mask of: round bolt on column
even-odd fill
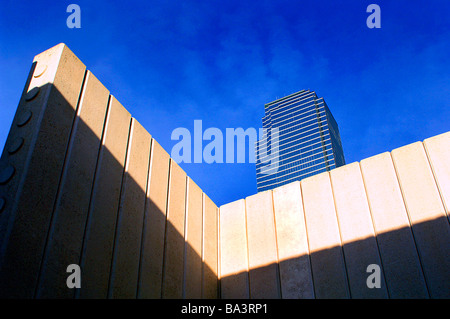
[[[20,128],[21,127],[28,123],[32,116],[32,112],[30,110],[26,110],[20,115],[17,124]]]
[[[26,101],[30,101],[34,99],[38,94],[40,90],[40,88],[39,87],[35,87],[33,88],[26,93],[26,98],[25,96]]]
[[[15,172],[15,168],[11,165],[8,166],[1,170],[0,175],[0,185],[6,184],[6,183],[10,181],[13,176]]]
[[[19,137],[9,146],[8,150],[9,154],[13,154],[15,153],[22,147],[24,143],[24,139],[21,137]]]

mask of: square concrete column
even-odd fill
[[[0,255],[0,298],[33,298],[36,287],[40,267],[57,193],[72,126],[85,73],[85,66],[64,44],[60,44],[35,57],[29,79],[20,100],[18,109],[0,163],[0,196],[3,196],[5,201],[2,216],[0,220],[0,229],[4,236],[1,240]]]
[[[224,299],[249,299],[248,259],[247,236],[245,209],[245,201],[244,199],[220,206],[220,245],[221,297]]]
[[[273,202],[275,219],[281,286],[281,295],[283,299],[309,299],[314,298],[314,289],[313,285],[308,243],[300,184],[299,181],[273,189]]]

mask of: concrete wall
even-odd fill
[[[450,298],[450,237],[449,220],[450,192],[450,132],[354,163],[296,182],[217,207],[200,188],[63,43],[35,56],[0,162],[0,298],[351,298]],[[67,266],[73,264],[81,266],[81,289],[68,289],[66,282],[68,277]],[[380,288],[369,288],[367,282],[373,271],[368,265],[379,266]]]
[[[219,293],[217,268],[218,244],[218,208],[170,157],[167,153],[64,44],[60,44],[35,57],[1,158],[0,177],[0,298],[217,298]],[[66,267],[71,264],[81,265],[81,289],[69,289],[66,284],[69,274]]]
[[[450,193],[449,183],[450,179],[450,132],[440,135],[369,158],[270,191],[266,191],[220,207],[221,286],[222,298],[450,298],[450,235],[448,206]],[[367,283],[374,271],[369,265],[379,265],[380,288],[369,288]]]

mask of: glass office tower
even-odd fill
[[[257,186],[258,192],[275,188],[279,186],[345,165],[345,161],[338,126],[323,98],[319,98],[314,91],[304,90],[279,99],[265,105],[265,115],[262,119],[263,127],[263,136],[255,145],[256,170]]]

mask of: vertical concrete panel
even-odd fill
[[[430,296],[434,298],[450,298],[450,232],[448,220],[430,167],[422,143],[418,142],[391,151],[392,156],[405,203],[412,226],[414,237],[421,261]]]
[[[69,264],[79,264],[81,250],[84,234],[92,187],[102,135],[109,97],[109,92],[98,80],[93,74],[88,71],[85,81],[70,139],[61,180],[55,206],[41,270],[39,285],[37,292],[37,298],[73,298],[74,290],[68,288],[66,284],[67,274],[66,269]]]
[[[131,114],[111,95],[110,102],[99,155],[89,212],[80,264],[82,272],[82,285],[77,297],[84,298],[106,298],[108,294],[108,288],[117,216],[119,205],[121,188],[131,121]]]
[[[203,205],[202,190],[188,177],[187,184],[186,222],[185,229],[185,261],[183,298],[193,299],[194,298],[201,298],[202,294],[202,254],[203,220]]]
[[[22,96],[18,111],[13,124],[20,128],[27,128],[22,136],[26,141],[26,154],[19,152],[21,164],[17,165],[18,161],[9,162],[11,158],[2,157],[0,172],[12,173],[11,177],[1,183],[12,183],[8,193],[16,197],[7,204],[6,236],[1,250],[3,259],[0,275],[0,298],[30,298],[34,295],[40,266],[55,201],[60,178],[73,121],[85,73],[85,66],[65,45],[61,44],[35,57],[36,69],[26,94]],[[15,193],[10,192],[14,187]]]
[[[277,248],[275,235],[273,205],[272,200],[272,191],[266,191],[246,198],[246,211],[247,225],[248,247],[249,269],[250,297],[254,299],[267,298],[280,298]]]
[[[220,206],[220,245],[221,297],[224,299],[249,299],[248,259],[246,224],[245,209],[245,200],[240,200]]]
[[[360,164],[374,227],[376,234],[388,290],[390,298],[429,298],[422,272],[421,267],[403,200],[390,154],[388,152],[363,160]]]
[[[280,273],[281,289],[283,299],[309,299],[314,298],[314,290],[312,278],[309,251],[301,191],[300,186],[300,182],[294,182],[287,185],[273,189],[273,195],[274,209]]]
[[[387,298],[388,296],[381,263],[366,194],[361,174],[359,163],[352,163],[330,171],[330,176],[335,202],[336,209],[345,259],[351,294],[352,298]],[[366,272],[367,268],[370,264],[374,264],[380,267],[380,288],[369,288],[366,282],[367,278],[370,274]]]
[[[218,260],[219,256],[218,251],[218,208],[214,203],[207,195],[203,193],[203,247],[202,260],[203,264],[202,269],[202,298],[209,299],[213,299],[218,298]]]
[[[174,299],[182,298],[184,263],[184,253],[185,241],[184,237],[186,193],[186,174],[175,161],[171,160],[170,165],[169,192],[167,214],[165,252],[163,274],[162,297],[169,299]]]
[[[302,180],[301,185],[306,222],[311,258],[312,271],[316,298],[348,298],[350,297],[343,255],[332,190],[328,173],[322,173],[315,176]]]
[[[424,140],[423,144],[426,150],[427,155],[441,196],[448,219],[450,220],[450,212],[449,214],[450,206],[450,132],[432,137]]]
[[[152,143],[152,151],[149,178],[149,183],[147,195],[146,212],[143,237],[143,243],[140,269],[138,297],[141,298],[161,299],[162,287],[165,229],[166,225],[166,213],[168,189],[169,177],[169,166],[170,158],[168,153],[153,138]]]
[[[151,136],[135,119],[132,119],[130,138],[128,144],[128,150],[120,201],[116,230],[114,250],[111,271],[109,293],[109,297],[114,298],[136,298],[143,223],[147,186],[150,154]]]

